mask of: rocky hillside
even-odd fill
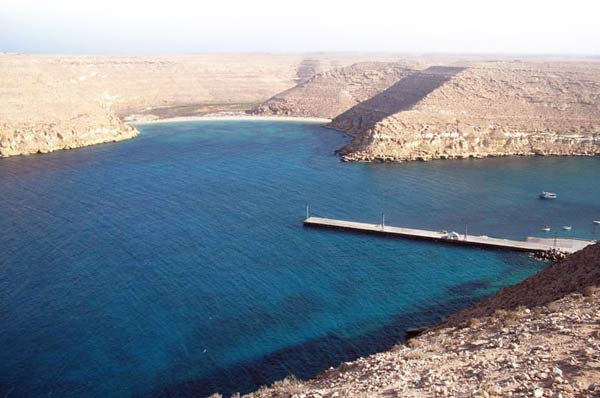
[[[368,58],[361,55],[292,55],[244,54],[165,56],[129,56],[71,55],[67,56],[0,54],[0,156],[44,152],[130,138],[138,133],[120,121],[133,113],[148,118],[194,115],[222,111],[244,111],[280,92],[302,83],[316,74],[334,68],[341,68]]]
[[[292,88],[274,96],[251,111],[251,113],[261,115],[310,116],[314,117],[333,118],[362,102],[374,96],[387,89],[396,82],[414,72],[414,66],[404,63],[366,62],[320,73]]]
[[[400,80],[388,89],[335,118],[331,125],[352,135],[357,138],[341,152],[347,160],[373,160],[394,161],[514,155],[592,155],[600,153],[600,63],[551,63],[490,62],[465,65],[461,67],[451,66],[430,67]]]
[[[373,161],[395,161],[514,155],[592,155],[600,153],[600,63],[591,61],[489,61],[460,59],[440,60],[425,59],[411,64],[385,63],[365,63],[323,73],[275,96],[255,109],[257,113],[334,117],[330,126],[352,135],[355,139],[340,151],[344,160]]]
[[[503,290],[491,298],[451,318],[445,323],[389,351],[343,364],[337,368],[331,368],[311,381],[301,381],[291,377],[248,395],[254,398],[279,397],[314,398],[403,397],[556,397],[600,397],[600,243],[581,251],[518,285]]]
[[[595,286],[600,286],[600,243],[586,248],[558,263],[516,285],[507,287],[491,297],[450,317],[444,324],[455,326],[472,318],[478,318],[491,315],[499,309],[510,311],[522,306],[531,308],[547,304],[573,292],[583,293]]]

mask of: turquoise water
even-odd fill
[[[518,282],[546,266],[524,254],[459,247],[301,227],[307,202],[315,215],[376,222],[385,210],[387,224],[462,231],[467,223],[470,233],[517,238],[538,234],[542,225],[573,225],[573,231],[559,235],[590,237],[592,219],[600,218],[599,158],[513,158],[401,164],[342,164],[332,151],[347,142],[345,135],[310,124],[274,122],[206,122],[141,126],[142,135],[130,141],[44,155],[0,160],[0,397],[200,397],[215,392],[249,391],[292,373],[307,378],[334,364],[388,348],[401,339],[406,328],[431,323],[506,285]],[[559,193],[557,201],[540,201],[536,195],[544,189]]]

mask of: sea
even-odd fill
[[[530,236],[592,238],[594,219],[600,219],[600,157],[517,157],[402,163],[345,163],[333,152],[351,139],[340,132],[309,123],[270,121],[205,121],[141,125],[139,137],[127,141],[41,155],[0,159],[0,396],[15,398],[195,397],[248,392],[292,374],[305,380],[343,362],[388,349],[403,340],[406,328],[430,325],[508,285],[514,284],[549,266],[525,253],[467,247],[303,227],[307,204],[311,215],[375,223],[385,214],[385,224],[520,239]],[[557,200],[539,200],[540,191],[557,192]],[[552,226],[552,232],[541,231],[546,224]]]

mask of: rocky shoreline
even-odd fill
[[[591,135],[569,135],[554,133],[515,133],[505,132],[492,134],[488,133],[471,133],[467,134],[451,133],[435,133],[424,131],[422,127],[414,127],[422,133],[413,133],[408,130],[395,134],[393,125],[386,127],[377,125],[374,130],[370,130],[364,133],[356,132],[349,133],[355,138],[351,143],[338,150],[342,161],[371,162],[391,162],[424,161],[447,159],[479,159],[489,157],[524,156],[600,156],[600,133]],[[328,127],[338,128],[334,120]]]
[[[600,337],[599,314],[600,292],[596,290],[581,294],[572,294],[549,305],[533,309],[523,308],[510,312],[499,311],[490,317],[474,320],[465,326],[427,332],[403,345],[399,345],[389,351],[343,364],[337,368],[328,370],[312,380],[304,382],[291,377],[247,396],[252,398],[283,397],[305,398],[378,397],[554,397],[582,397],[591,398],[600,396]]]
[[[416,154],[414,155],[404,156],[381,154],[374,154],[367,151],[347,152],[343,149],[339,149],[334,152],[339,155],[342,162],[387,163],[399,163],[415,161],[453,160],[460,159],[480,159],[500,157],[521,156],[574,156],[589,157],[600,156],[600,151],[586,151],[558,152],[541,153],[537,152],[520,152],[508,153],[504,152],[494,153],[472,153],[450,154],[444,154],[428,153],[420,155]]]
[[[133,127],[127,125],[113,115],[107,115],[99,122],[96,115],[93,121],[81,120],[65,125],[64,123],[38,124],[34,123],[8,126],[0,124],[0,130],[12,131],[12,134],[5,134],[0,137],[0,157],[47,153],[59,150],[69,150],[94,145],[131,139],[138,135],[139,131]]]
[[[517,285],[506,288],[490,298],[452,316],[447,320],[388,351],[342,364],[336,368],[331,368],[311,380],[301,381],[292,376],[245,396],[249,398],[298,398],[427,397],[513,397],[556,398],[569,397],[600,398],[600,242],[574,254]]]

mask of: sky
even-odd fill
[[[330,1],[326,0],[198,0],[194,1],[172,0],[155,1],[121,0],[78,0],[0,0],[0,51],[26,53],[191,53],[214,52],[295,52],[351,51],[418,53],[566,54],[581,55],[600,55],[600,0],[478,0],[395,0]]]

